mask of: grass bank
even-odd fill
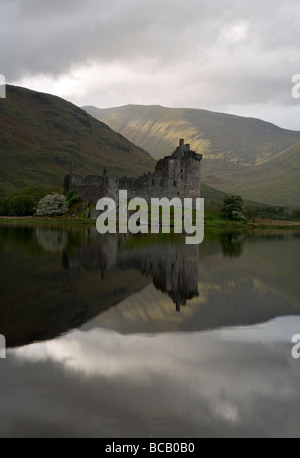
[[[257,218],[252,220],[236,221],[225,219],[217,212],[207,212],[205,215],[205,227],[214,227],[232,229],[238,228],[281,229],[300,229],[300,222],[294,221],[275,220],[269,219]],[[68,215],[57,217],[8,217],[6,216],[0,217],[0,224],[8,224],[17,225],[15,224],[36,225],[64,224],[73,225],[95,225],[96,221],[88,218],[78,217],[73,217]]]

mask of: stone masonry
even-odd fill
[[[200,197],[201,164],[202,156],[191,150],[189,144],[185,144],[182,138],[179,145],[171,156],[165,157],[157,162],[156,167],[154,172],[150,172],[136,179],[125,177],[120,178],[107,176],[105,168],[102,176],[95,175],[91,175],[84,177],[75,173],[73,164],[71,164],[69,175],[65,177],[64,184],[64,193],[67,194],[70,190],[74,190],[84,202],[95,203],[101,198],[108,197],[117,201],[119,190],[127,190],[129,200],[138,197],[143,198],[148,202],[153,198],[164,198],[173,199],[174,197],[195,199]]]

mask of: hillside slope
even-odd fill
[[[155,161],[142,149],[136,146],[104,124],[74,105],[58,97],[12,86],[7,86],[7,99],[0,99],[0,184],[8,193],[32,185],[62,185],[63,177],[68,173],[70,158],[72,158],[78,171],[84,174],[102,174],[104,165],[107,169],[109,174],[137,176],[155,168]]]
[[[287,205],[300,208],[300,141],[297,144],[280,153],[274,157],[255,166],[249,167],[242,172],[238,172],[224,176],[220,185],[221,189],[229,193],[234,193],[239,192],[243,187],[243,197],[250,199],[277,205]]]

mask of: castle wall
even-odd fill
[[[93,176],[91,175],[84,178],[80,175],[70,175],[69,182],[69,190],[73,190],[79,195],[81,200],[91,203],[96,203],[100,198],[104,197],[108,197],[114,199],[118,199],[119,187],[119,179],[115,177],[101,176]]]
[[[83,201],[87,202],[96,203],[101,197],[108,197],[114,199],[118,199],[118,194],[119,190],[127,190],[128,195],[128,199],[139,197],[143,198],[149,202],[153,198],[161,198],[165,197],[171,200],[176,197],[181,199],[186,198],[191,198],[195,199],[200,197],[201,163],[202,156],[190,150],[190,145],[185,145],[182,139],[179,146],[172,155],[158,161],[155,171],[144,175],[136,179],[124,177],[120,178],[104,176],[95,176],[91,175],[84,178],[80,175],[76,175],[72,166],[71,173],[65,180],[64,185],[64,193],[73,188]]]
[[[181,154],[166,157],[158,162],[156,168],[155,172],[146,174],[135,180],[126,178],[119,179],[120,189],[126,189],[128,193],[128,198],[140,197],[149,201],[153,198],[161,198],[165,197],[172,200],[174,197],[185,198],[191,198],[195,199],[200,197],[201,163],[202,156],[190,151]]]

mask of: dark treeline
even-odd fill
[[[35,208],[40,199],[51,193],[56,192],[61,192],[60,188],[54,187],[48,187],[39,186],[35,187],[30,187],[18,192],[8,196],[6,196],[4,190],[0,187],[0,216],[33,216],[35,213]]]

